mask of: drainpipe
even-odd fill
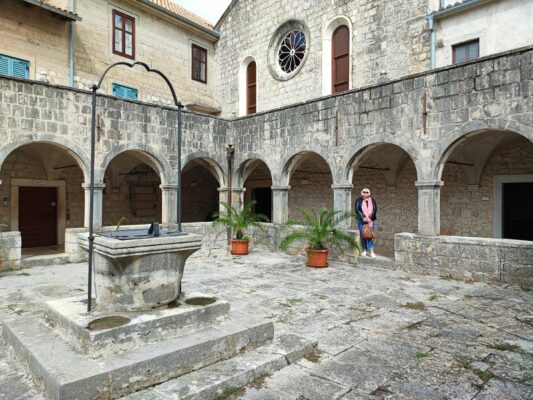
[[[69,70],[70,74],[69,79],[69,83],[70,87],[74,87],[74,59],[75,45],[74,47],[75,41],[75,21],[71,21],[69,28],[70,39],[69,60]],[[70,0],[70,12],[75,13],[75,0]]]
[[[227,154],[228,182],[227,203],[230,209],[232,205],[232,182],[233,168],[234,148],[232,144],[227,144],[226,147]],[[227,227],[227,241],[229,245],[231,242],[231,228]]]
[[[429,25],[430,37],[430,63],[431,69],[435,69],[436,67],[436,32],[434,26],[434,14],[430,13],[427,17]]]

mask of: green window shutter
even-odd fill
[[[20,78],[29,79],[29,63],[28,61],[15,58],[3,55],[0,54],[0,74],[16,77]]]
[[[133,100],[137,100],[137,89],[131,88],[126,88],[127,93],[126,96],[129,99]]]
[[[5,56],[1,55],[0,56],[0,74],[5,75],[9,75],[9,58]]]
[[[138,94],[138,93],[137,89],[128,87],[113,83],[112,88],[112,92],[113,96],[134,100],[137,100]]]

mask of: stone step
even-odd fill
[[[239,355],[235,357],[209,366],[136,393],[127,397],[128,400],[214,400],[222,397],[223,393],[231,389],[240,388],[265,377],[299,360],[306,354],[315,351],[316,342],[291,334],[277,336],[272,344]]]
[[[70,262],[69,256],[65,253],[61,253],[59,254],[53,254],[33,256],[23,257],[22,260],[22,264],[23,268],[27,268],[58,265],[65,264]]]
[[[143,346],[117,355],[112,354],[97,361],[88,358],[70,347],[57,332],[33,316],[21,317],[3,324],[3,339],[13,349],[15,354],[28,368],[36,384],[42,388],[49,399],[56,400],[86,400],[100,398],[117,398],[166,381],[231,357],[248,350],[252,350],[273,339],[273,324],[238,313],[232,312],[227,322],[186,335]]]

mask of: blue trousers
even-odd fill
[[[361,239],[361,243],[363,251],[369,250],[373,250],[374,248],[374,241],[373,239],[369,240],[365,240]],[[358,226],[359,232],[362,232],[363,226],[364,225],[363,221],[358,221]],[[377,226],[376,221],[373,221],[372,231],[373,230],[374,232]]]

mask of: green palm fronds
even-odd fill
[[[360,246],[355,236],[341,230],[337,226],[342,221],[352,217],[352,213],[341,211],[330,211],[323,207],[317,212],[304,209],[299,209],[305,223],[290,221],[285,226],[294,226],[303,225],[303,228],[290,233],[283,239],[280,248],[286,252],[291,244],[298,241],[306,241],[311,249],[320,250],[344,243],[348,244],[360,252]]]
[[[268,218],[262,214],[257,214],[253,212],[254,206],[256,202],[252,201],[244,206],[240,211],[234,207],[222,201],[221,205],[225,208],[225,212],[221,213],[215,213],[215,219],[213,223],[214,226],[223,225],[229,227],[233,232],[234,239],[241,240],[245,237],[245,233],[248,228],[253,226],[263,230],[263,227],[258,223],[263,222],[268,222]]]

